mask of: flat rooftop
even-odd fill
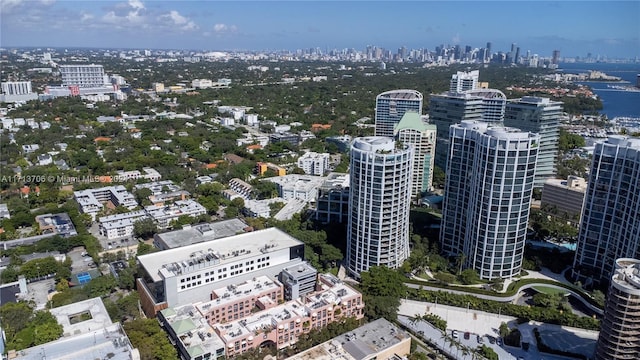
[[[165,278],[175,276],[181,273],[189,272],[189,262],[196,262],[200,259],[204,262],[209,262],[211,266],[240,261],[243,259],[290,248],[294,246],[303,245],[303,243],[275,227],[261,230],[195,244],[139,256],[138,261],[145,269],[154,282],[160,281]]]
[[[260,292],[269,291],[274,291],[282,287],[281,283],[266,276],[259,276],[257,277],[246,281],[236,285],[231,285],[213,290],[212,293],[216,295],[217,298],[210,301],[196,304],[193,305],[203,314],[207,313],[209,308],[214,305],[217,306],[223,305],[227,303],[233,303],[244,298],[249,298]]]
[[[376,354],[401,342],[408,338],[407,333],[385,319],[381,318],[360,327],[347,333],[336,337],[326,342],[286,359],[291,360],[332,360],[336,359],[353,360],[360,360],[371,355]]]
[[[236,235],[245,231],[248,226],[245,222],[237,218],[222,221],[196,225],[178,230],[160,234],[157,234],[153,237],[157,240],[162,241],[164,246],[171,249],[187,245],[190,245],[227,237]]]
[[[98,330],[112,325],[112,322],[106,309],[101,299],[98,297],[55,308],[50,309],[50,313],[56,318],[57,322],[63,326],[63,336],[71,336],[89,332],[93,329]],[[80,314],[91,314],[83,317],[89,319],[83,320],[80,318]]]
[[[164,309],[161,312],[188,353],[194,358],[207,352],[211,352],[215,359],[217,350],[224,352],[224,343],[213,330],[206,320],[195,308],[191,303],[180,307]]]

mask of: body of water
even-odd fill
[[[600,71],[608,75],[619,77],[627,83],[593,82],[580,82],[590,87],[594,92],[603,101],[603,109],[601,113],[606,114],[609,119],[620,116],[633,117],[640,117],[640,92],[627,91],[618,89],[607,88],[607,85],[613,84],[617,85],[632,86],[636,84],[637,75],[640,74],[640,64],[597,63],[561,63],[558,67],[567,73],[585,73],[591,70],[596,71]]]

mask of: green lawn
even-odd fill
[[[556,289],[554,288],[537,286],[532,288],[539,293],[543,293],[548,295],[561,294],[566,294],[567,292],[566,290]]]

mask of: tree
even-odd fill
[[[469,285],[477,283],[480,279],[478,273],[474,270],[476,269],[468,268],[470,269],[465,269],[460,275],[459,277],[461,282],[466,285]]]
[[[361,287],[362,292],[365,296],[365,313],[371,319],[383,317],[393,320],[397,317],[397,309],[400,304],[400,298],[405,297],[408,289],[404,283],[402,275],[395,271],[384,266],[373,266],[368,271],[360,273],[361,279]]]
[[[124,328],[133,346],[140,351],[141,360],[173,360],[178,358],[177,350],[171,344],[166,336],[165,332],[161,329],[157,320],[153,319],[137,319],[123,324]]]
[[[134,236],[142,238],[148,238],[152,236],[157,232],[157,227],[155,222],[150,218],[145,218],[140,220],[139,220],[134,223]]]
[[[501,323],[499,327],[499,333],[500,337],[504,338],[505,337],[509,334],[510,330],[507,324],[508,323],[502,322]]]

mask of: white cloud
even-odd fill
[[[87,13],[82,13],[80,18],[81,22],[83,22],[91,20],[94,18],[94,15]]]
[[[139,10],[145,9],[145,7],[141,0],[129,0],[129,6],[136,10],[136,11]]]
[[[181,15],[178,11],[173,10],[166,14],[162,15],[158,18],[162,21],[169,21],[173,23],[173,25],[179,26],[181,30],[185,30],[185,31],[198,29],[197,25],[187,17]]]
[[[219,33],[226,33],[235,32],[237,31],[237,27],[234,25],[228,25],[221,23],[219,23],[214,25],[214,32]]]
[[[0,1],[0,14],[10,13],[15,9],[19,8],[24,2],[24,0],[4,0]]]

